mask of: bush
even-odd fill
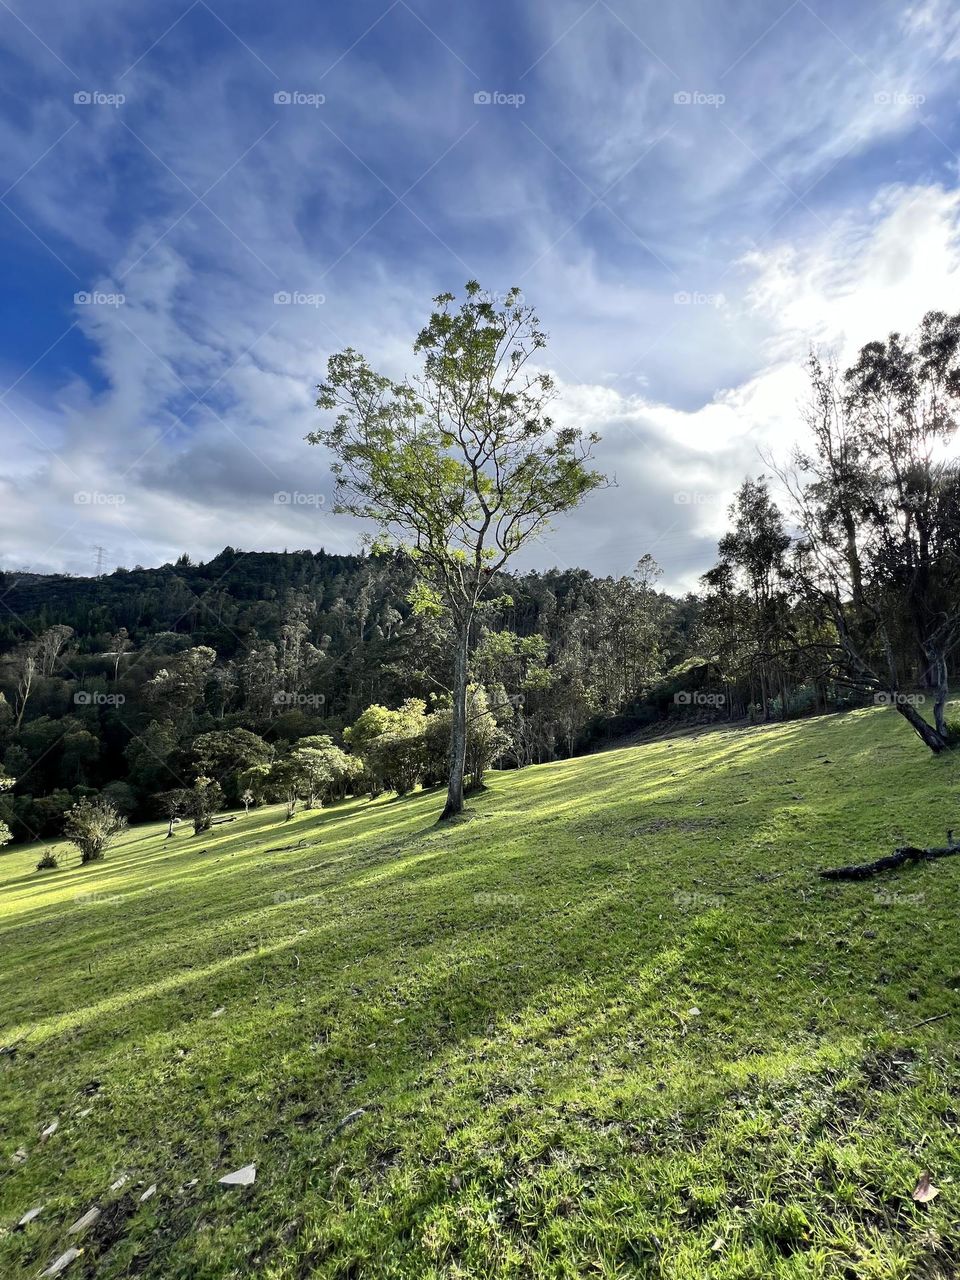
[[[201,776],[196,779],[193,787],[185,792],[185,812],[192,819],[195,836],[212,828],[213,817],[223,806],[223,791],[217,782],[205,776]]]
[[[80,851],[82,864],[102,859],[107,848],[126,825],[126,819],[122,817],[108,799],[102,796],[96,799],[83,798],[73,805],[66,813],[63,833],[66,839],[75,845]]]
[[[428,726],[425,702],[412,698],[404,701],[396,711],[376,704],[366,709],[344,736],[352,749],[361,759],[370,794],[374,796],[384,790],[392,790],[401,796],[411,791],[422,781],[427,765],[426,733]]]
[[[56,854],[51,850],[47,850],[42,856],[36,865],[36,871],[54,870],[59,869],[59,863]]]

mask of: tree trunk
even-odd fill
[[[454,676],[447,800],[439,821],[450,819],[463,811],[463,791],[467,738],[467,686],[468,662],[469,621],[459,624],[460,632],[457,638],[454,668]]]
[[[930,664],[930,678],[929,683],[934,695],[933,709],[935,727],[945,742],[947,738],[947,728],[945,716],[945,709],[949,693],[947,665],[945,658],[938,652],[934,651],[933,659]]]
[[[930,724],[917,710],[910,702],[898,699],[895,703],[896,709],[907,721],[925,744],[934,754],[938,754],[947,749],[947,742],[945,736]]]

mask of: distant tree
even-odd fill
[[[332,426],[310,433],[309,442],[325,445],[333,454],[339,510],[376,521],[386,539],[410,552],[419,574],[416,608],[444,612],[454,635],[454,676],[447,802],[441,816],[445,820],[462,812],[467,732],[468,665],[472,623],[493,577],[516,552],[544,529],[553,515],[574,508],[604,478],[586,468],[595,438],[570,427],[557,428],[546,411],[554,391],[549,374],[530,371],[547,342],[534,312],[513,288],[499,308],[485,297],[476,281],[469,281],[464,303],[454,311],[454,294],[441,294],[413,349],[424,357],[422,372],[411,381],[397,382],[374,372],[360,354],[350,349],[329,358],[326,381],[319,386],[318,408],[338,414]]]
[[[296,745],[296,751],[312,751],[318,778],[323,773],[324,779],[317,794],[320,803],[325,803],[334,798],[342,798],[347,792],[360,771],[358,762],[333,743],[332,739],[327,735],[314,735],[301,738]]]
[[[122,817],[108,799],[102,796],[94,799],[83,797],[66,812],[63,833],[65,838],[79,849],[82,864],[100,860],[116,837],[126,827],[126,819]]]
[[[133,646],[126,627],[121,627],[111,639],[110,653],[114,661],[114,681],[119,678],[119,666],[124,655],[131,650]]]
[[[194,739],[192,753],[194,765],[201,774],[214,778],[234,799],[239,799],[239,778],[253,766],[268,764],[274,754],[274,748],[258,735],[244,728],[233,728],[224,730],[214,730],[201,734]]]
[[[122,780],[117,780],[107,784],[102,790],[102,794],[125,819],[129,820],[137,807],[137,797],[132,787],[126,782]]]
[[[243,795],[250,794],[250,803],[261,804],[272,787],[270,782],[272,763],[261,762],[241,771],[237,777],[237,785]]]
[[[186,790],[186,813],[193,820],[194,834],[200,834],[211,828],[214,815],[222,808],[224,799],[222,789],[216,781],[208,777],[200,776],[195,781],[193,787]]]
[[[38,638],[36,642],[36,649],[39,671],[42,676],[49,677],[54,673],[57,662],[65,645],[74,636],[74,628],[63,624],[57,624],[45,630]]]
[[[245,815],[249,813],[249,809],[251,804],[255,803],[256,797],[253,791],[248,786],[241,794],[240,799],[244,806]]]
[[[203,691],[211,669],[216,659],[216,651],[208,646],[195,646],[171,659],[167,665],[156,672],[144,687],[144,696],[147,701],[161,709],[164,717],[182,727],[193,715],[197,704],[201,702]]]
[[[289,820],[294,816],[297,804],[310,784],[306,774],[305,761],[293,757],[292,753],[274,761],[270,768],[269,779],[271,793],[286,805],[285,819]]]
[[[719,540],[719,563],[703,576],[712,608],[723,613],[728,631],[738,635],[763,720],[770,720],[772,699],[783,694],[782,669],[777,660],[789,633],[789,595],[785,555],[792,542],[784,527],[782,515],[770,496],[767,480],[763,476],[744,480],[728,512],[734,527]]]
[[[412,698],[406,699],[396,711],[379,705],[368,707],[351,727],[345,730],[344,737],[353,751],[362,759],[371,794],[375,795],[385,789],[393,790],[399,795],[409,794],[421,781],[427,764],[426,732],[428,721],[425,700]]]
[[[15,685],[15,731],[19,732],[29,700],[40,672],[37,641],[32,640],[19,646],[12,654],[9,660]]]
[[[190,801],[190,790],[183,788],[175,788],[159,794],[155,797],[155,804],[168,823],[165,839],[174,838],[174,825],[188,812]]]
[[[468,688],[467,741],[465,778],[467,791],[476,791],[482,787],[486,772],[510,745],[511,740],[490,708],[490,700],[486,691],[482,686],[471,684]],[[441,706],[427,717],[426,738],[429,773],[433,773],[442,743],[449,735],[451,710],[449,706]]]

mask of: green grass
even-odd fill
[[[960,1268],[959,857],[858,884],[819,881],[817,868],[884,855],[902,840],[939,843],[957,815],[957,761],[930,757],[893,712],[870,711],[772,727],[707,732],[493,778],[468,822],[436,829],[437,794],[347,803],[285,823],[273,807],[195,838],[185,827],[165,842],[162,825],[131,829],[100,864],[37,874],[38,844],[0,854],[0,1044],[19,1046],[0,1058],[0,1276],[34,1276],[73,1242],[85,1247],[67,1280],[358,1277],[667,1277],[671,1280],[956,1277]],[[226,1189],[216,1179],[250,1161],[258,1166],[255,1186]],[[78,1241],[66,1229],[93,1204],[103,1215]],[[910,1194],[926,1169],[941,1192],[928,1206]],[[303,838],[313,846],[290,854],[265,850]],[[12,1225],[37,1204],[43,1213],[21,1232]]]

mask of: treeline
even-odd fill
[[[410,602],[414,568],[401,557],[338,557],[321,552],[245,553],[229,548],[203,566],[184,559],[158,569],[120,570],[99,580],[7,575],[0,586],[6,606],[0,676],[0,762],[13,786],[0,798],[0,810],[17,839],[59,833],[64,813],[81,797],[104,793],[123,815],[135,820],[156,817],[168,792],[190,790],[198,777],[213,776],[231,805],[240,801],[239,773],[265,760],[239,755],[227,767],[213,766],[204,751],[210,734],[250,734],[273,764],[274,782],[255,791],[258,802],[279,791],[277,762],[319,737],[355,756],[371,718],[404,713],[402,732],[392,722],[378,755],[403,754],[390,737],[415,739],[413,776],[418,784],[443,780],[442,736],[452,674],[449,638],[443,620],[415,612]],[[476,628],[471,669],[474,705],[488,708],[485,732],[501,764],[517,767],[582,751],[604,733],[608,722],[664,671],[686,658],[701,608],[694,597],[676,601],[655,587],[655,565],[645,560],[633,576],[602,579],[580,570],[501,576]],[[363,787],[401,789],[410,766],[391,772],[367,743]]]
[[[945,711],[960,637],[960,478],[952,449],[960,394],[960,318],[930,312],[917,334],[868,344],[845,372],[813,354],[804,444],[777,472],[790,501],[789,517],[774,502],[767,477],[746,478],[730,510],[730,525],[699,593],[676,598],[658,589],[658,567],[646,556],[628,577],[600,579],[583,570],[495,575],[471,629],[468,781],[478,787],[491,762],[512,768],[574,754],[669,718],[774,720],[878,701],[896,708],[933,752],[950,749],[960,736]],[[444,781],[451,719],[452,636],[442,611],[417,608],[415,565],[402,555],[336,556],[321,552],[247,553],[228,548],[210,562],[124,570],[96,579],[7,574],[0,583],[0,818],[18,839],[59,833],[78,802],[104,800],[119,818],[185,817],[202,824],[223,806],[275,800],[316,805],[350,792],[403,791]]]

